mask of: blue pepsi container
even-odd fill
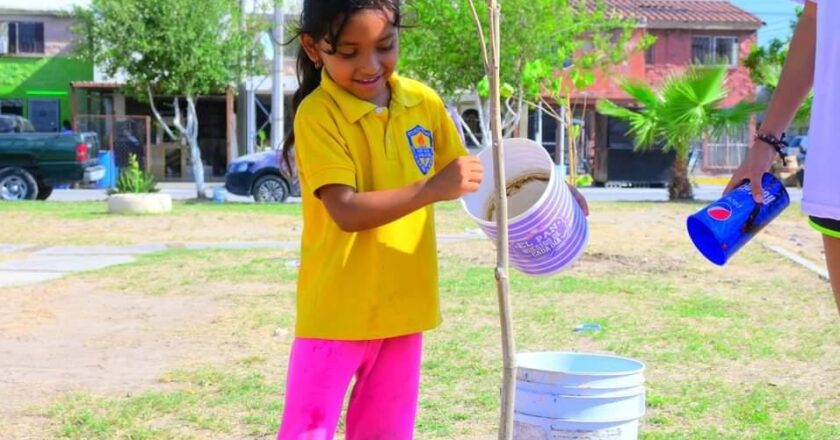
[[[765,173],[762,178],[764,202],[760,205],[753,200],[749,182],[745,183],[691,216],[687,220],[688,233],[692,241],[701,254],[713,263],[722,266],[757,233],[779,215],[790,203],[790,198],[783,184],[769,173]]]

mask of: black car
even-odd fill
[[[297,178],[290,178],[294,171],[286,169],[280,170],[281,152],[276,149],[239,157],[229,165],[225,178],[225,187],[228,192],[242,196],[253,196],[256,202],[283,202],[289,197],[300,197],[300,188]]]

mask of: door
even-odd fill
[[[37,132],[58,132],[60,125],[60,111],[59,100],[53,99],[31,99],[29,102],[29,118]]]

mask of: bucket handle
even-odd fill
[[[742,232],[746,234],[750,234],[755,224],[756,219],[761,210],[761,205],[755,204],[750,214],[742,228]]]
[[[754,202],[754,206],[750,214],[741,229],[742,233],[749,234],[753,231],[752,230],[755,225],[755,222],[761,210],[762,205]],[[747,184],[751,181],[748,179],[743,179],[742,184]]]

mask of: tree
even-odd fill
[[[728,94],[724,84],[727,73],[726,66],[711,69],[692,69],[682,74],[673,76],[664,83],[658,91],[639,81],[629,80],[622,83],[622,89],[643,107],[637,111],[625,108],[607,100],[598,101],[597,108],[600,113],[628,121],[630,125],[629,134],[633,137],[637,150],[648,149],[661,144],[665,152],[674,150],[676,154],[669,194],[670,200],[693,199],[693,191],[688,179],[687,160],[692,142],[719,135],[727,130],[742,128],[750,119],[753,113],[761,110],[763,106],[753,103],[742,101],[729,108],[720,107]]]
[[[743,65],[749,69],[751,80],[771,94],[776,90],[787,55],[794,31],[804,9],[800,7],[797,11],[797,19],[791,23],[791,34],[783,39],[774,38],[766,47],[754,46],[747,58],[743,61]],[[809,121],[813,99],[813,92],[810,92],[805,100],[798,110],[794,119],[795,123],[805,124]]]
[[[581,53],[585,44],[597,44],[604,31],[611,35],[615,17],[608,13],[603,0],[582,1],[566,0],[505,0],[505,14],[501,17],[500,28],[508,31],[501,32],[500,83],[504,112],[502,124],[505,135],[510,135],[517,126],[523,105],[534,104],[547,77],[560,74],[564,65]],[[477,54],[481,53],[480,42],[475,38],[470,38],[475,32],[474,19],[467,0],[414,0],[412,6],[416,19],[408,22],[409,27],[401,37],[402,52],[399,66],[402,70],[431,84],[450,101],[457,101],[465,94],[478,96],[482,146],[489,146],[489,86],[483,61]],[[477,17],[485,33],[489,35],[487,19],[489,15],[486,2],[476,2]],[[624,57],[615,57],[612,62],[622,62]],[[467,133],[476,141],[474,133]]]
[[[192,0],[92,0],[88,9],[76,8],[81,24],[77,28],[80,54],[92,61],[111,77],[121,75],[127,78],[122,88],[125,93],[141,101],[148,101],[158,123],[169,136],[188,146],[198,198],[205,198],[203,165],[198,142],[198,120],[196,112],[196,100],[202,95],[222,92],[244,75],[256,73],[262,66],[256,62],[263,54],[255,36],[262,24],[255,19],[248,19],[243,27],[238,2],[229,0],[205,0],[199,3]],[[175,132],[157,111],[154,96],[170,96],[173,100],[175,115],[173,122]],[[186,120],[182,121],[180,99],[186,101]]]
[[[647,49],[656,39],[647,32],[635,38],[638,23],[632,17],[628,18],[608,9],[602,1],[597,0],[591,3],[579,2],[573,10],[570,6],[563,14],[570,20],[563,25],[571,32],[585,32],[582,36],[572,38],[562,35],[556,40],[557,59],[564,61],[561,70],[539,59],[527,62],[523,78],[529,99],[536,100],[545,105],[544,109],[566,127],[564,140],[568,146],[571,182],[577,181],[577,159],[575,146],[581,133],[580,126],[573,123],[577,105],[573,101],[573,95],[586,91],[594,85],[597,78],[608,78],[612,76],[614,67],[626,61],[630,54]],[[547,95],[560,105],[561,112],[557,113],[546,99]],[[588,107],[585,97],[580,106],[584,114]],[[555,151],[559,153],[562,149],[558,147]]]

